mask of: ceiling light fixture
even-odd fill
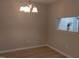
[[[33,13],[37,13],[38,11],[37,7],[33,4],[29,1],[31,0],[26,1],[20,8],[21,13],[22,12],[31,13],[32,12]]]
[[[38,12],[37,7],[33,7],[32,12]]]

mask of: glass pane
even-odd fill
[[[69,31],[74,32],[78,32],[78,17],[69,17],[67,18],[61,18],[59,22],[58,29],[59,30]]]

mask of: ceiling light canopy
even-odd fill
[[[29,1],[31,0],[26,1],[21,7],[20,5],[20,10],[21,12],[32,13],[30,12],[34,13],[37,13],[38,11],[37,7],[33,4]]]

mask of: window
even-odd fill
[[[74,32],[78,32],[78,27],[79,17],[64,17],[66,18],[62,18],[58,19],[58,25],[57,26],[58,30],[69,31]]]

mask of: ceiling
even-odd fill
[[[57,0],[31,0],[32,2],[41,3],[49,4],[56,1]]]

